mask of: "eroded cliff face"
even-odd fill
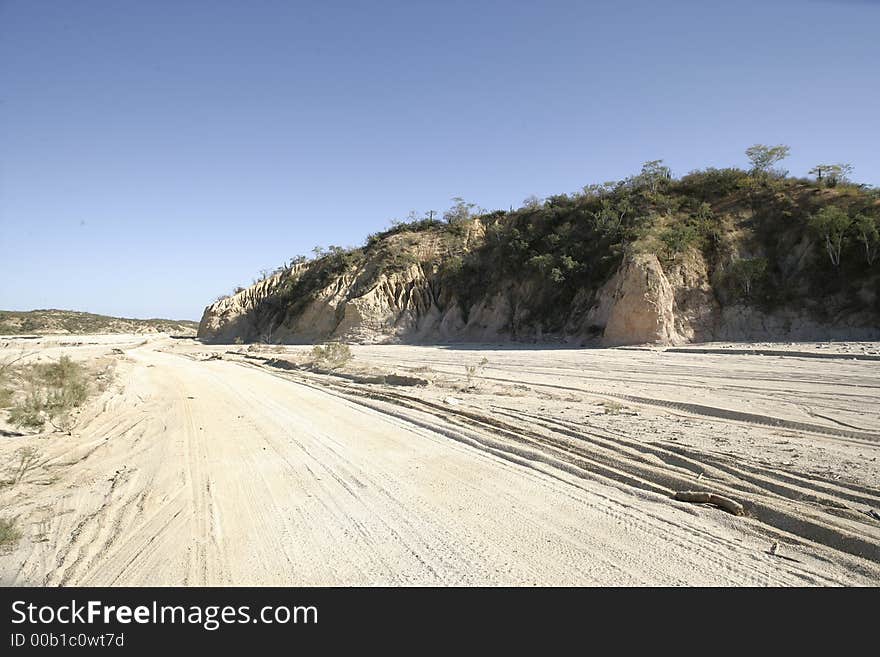
[[[676,344],[712,339],[719,319],[720,307],[712,291],[705,262],[696,254],[687,254],[683,261],[665,269],[654,254],[634,254],[626,257],[618,271],[600,290],[587,318],[589,325],[603,329],[601,343],[606,346],[626,345],[647,343]]]
[[[353,270],[342,273],[316,292],[293,317],[271,301],[286,280],[300,277],[310,265],[301,265],[289,273],[275,275],[206,308],[199,329],[199,337],[209,342],[258,341],[286,343],[307,343],[334,340],[358,343],[408,342],[479,342],[561,340],[619,345],[654,342],[681,343],[711,335],[710,325],[716,320],[717,307],[703,269],[687,267],[668,276],[654,255],[627,256],[618,272],[596,294],[582,293],[573,305],[571,317],[563,332],[549,332],[529,315],[537,292],[527,282],[511,281],[505,290],[484,296],[465,309],[456,297],[444,289],[435,266],[430,263],[432,253],[426,259],[396,271],[378,273],[363,290],[355,290],[363,271]]]
[[[673,343],[681,341],[675,329],[674,304],[674,291],[664,273],[656,256],[640,254],[626,258],[618,271],[600,291],[597,303],[588,315],[591,326],[603,328],[602,343],[608,345],[617,345],[654,342]]]
[[[221,343],[231,343],[237,338],[244,340],[260,340],[259,329],[261,310],[265,304],[266,299],[271,298],[288,275],[284,274],[276,274],[237,293],[219,300],[208,306],[203,313],[197,334],[200,339]],[[305,266],[299,265],[289,275],[299,275]]]
[[[512,311],[505,295],[499,294],[483,299],[469,308],[467,316],[456,298],[443,290],[436,272],[429,264],[417,263],[399,271],[378,274],[365,291],[358,293],[355,288],[358,272],[345,273],[317,292],[295,316],[273,312],[266,302],[283,281],[268,280],[205,308],[198,336],[209,342],[229,343],[239,337],[246,342],[308,343],[336,340],[363,344],[397,342],[431,343],[438,342],[495,342],[516,339],[511,333]]]
[[[299,265],[288,272],[277,274],[238,293],[216,302],[205,309],[198,333],[200,338],[210,342],[233,342],[237,337],[246,342],[308,343],[332,340],[360,343],[398,342],[438,342],[479,339],[483,335],[498,339],[497,333],[474,330],[475,321],[465,322],[460,304],[440,285],[439,264],[445,259],[455,256],[483,238],[483,226],[477,221],[464,228],[461,239],[452,244],[432,234],[420,235],[414,239],[395,238],[392,245],[403,265],[383,266],[376,262],[379,256],[343,269],[301,298],[291,298],[284,294],[285,287],[294,289],[297,281],[327,264],[319,260]]]
[[[709,265],[696,249],[664,264],[652,253],[628,253],[614,274],[597,289],[582,289],[572,300],[563,329],[549,330],[534,312],[541,302],[541,289],[532,279],[511,280],[464,303],[440,276],[442,260],[457,256],[483,237],[476,223],[457,247],[420,237],[404,248],[409,264],[380,268],[370,258],[334,274],[304,297],[285,297],[283,291],[321,265],[321,260],[307,263],[271,277],[205,308],[197,336],[207,342],[230,343],[239,338],[244,342],[309,343],[336,340],[354,343],[432,343],[463,342],[478,343],[559,341],[582,345],[611,346],[651,343],[668,345],[716,340],[880,339],[880,329],[870,313],[855,313],[835,318],[832,324],[818,322],[805,312],[790,309],[769,313],[739,303],[720,304],[712,284]]]

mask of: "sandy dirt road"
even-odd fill
[[[3,509],[15,511],[27,524],[27,538],[13,553],[0,557],[2,583],[20,585],[381,585],[385,584],[772,585],[872,584],[880,581],[876,561],[820,544],[809,544],[785,560],[767,552],[776,535],[758,520],[733,517],[716,509],[671,502],[664,486],[669,480],[624,468],[617,479],[597,460],[594,470],[573,451],[518,441],[497,428],[465,425],[452,416],[378,394],[363,395],[310,378],[298,380],[242,360],[204,360],[166,340],[122,344],[114,384],[84,413],[73,436],[41,439],[44,459],[32,482],[2,490]],[[663,465],[639,456],[645,468]],[[626,485],[627,476],[649,485]],[[860,536],[870,545],[872,533]]]

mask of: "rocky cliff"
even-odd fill
[[[439,343],[454,342],[561,341],[607,346],[650,343],[673,344],[719,340],[757,340],[880,339],[877,317],[871,312],[853,313],[832,323],[818,321],[806,312],[788,309],[769,313],[741,303],[722,308],[714,293],[701,258],[692,256],[690,261],[666,271],[655,255],[637,254],[626,257],[614,275],[594,295],[585,295],[571,310],[571,318],[563,332],[548,331],[526,317],[530,292],[527,284],[511,281],[508,290],[484,297],[464,311],[456,298],[444,288],[431,264],[416,263],[400,271],[379,274],[366,290],[354,290],[357,270],[341,275],[316,293],[295,316],[273,311],[275,295],[286,279],[302,276],[302,267],[292,273],[277,274],[206,308],[197,335],[208,342],[230,343],[239,337],[243,342],[308,343],[336,340],[357,343]]]
[[[669,344],[717,340],[880,339],[876,270],[855,264],[845,280],[827,282],[821,241],[809,237],[801,223],[791,221],[769,233],[761,231],[762,211],[732,203],[729,195],[708,208],[704,201],[697,212],[713,217],[708,239],[664,248],[659,239],[690,221],[688,211],[651,215],[628,234],[618,226],[611,240],[602,224],[590,223],[590,199],[546,209],[484,215],[455,225],[404,226],[373,237],[364,248],[336,252],[286,269],[205,308],[197,336],[208,342],[258,341],[284,343],[308,343],[335,340],[358,343],[395,342],[428,343],[456,342],[557,341],[588,345]],[[797,202],[812,191],[791,187],[790,193]],[[571,217],[584,218],[585,228],[571,226]],[[767,226],[780,219],[771,205]],[[556,233],[571,241],[561,250]]]

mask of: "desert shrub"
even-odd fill
[[[365,244],[365,248],[369,248],[381,243],[386,238],[400,233],[409,232],[422,232],[445,227],[445,223],[437,219],[428,218],[398,223],[386,230],[371,234],[367,238]]]
[[[23,400],[21,400],[10,409],[8,415],[8,419],[11,424],[19,428],[36,429],[42,429],[46,421],[43,411],[45,404],[43,398],[34,391],[29,391]]]
[[[85,390],[85,369],[81,364],[74,361],[68,356],[61,356],[57,362],[36,364],[34,370],[39,380],[53,387],[77,386],[77,390],[70,389],[72,393],[78,396],[80,402],[85,399]]]
[[[376,265],[376,272],[386,272],[401,271],[419,263],[419,259],[413,249],[413,243],[407,240],[399,239],[390,239],[384,241],[372,251],[372,260]]]
[[[855,236],[857,241],[864,250],[863,252],[866,262],[869,266],[873,264],[876,259],[880,250],[880,218],[870,216],[866,214],[858,214],[854,220]]]
[[[0,518],[0,551],[10,551],[21,538],[21,532],[17,527],[14,519],[6,518]]]
[[[678,192],[695,196],[704,201],[716,200],[732,194],[746,185],[749,177],[746,171],[735,168],[708,168],[704,170],[693,171],[681,178],[675,185]]]
[[[11,405],[14,393],[11,387],[12,377],[14,372],[11,361],[0,365],[0,408],[6,408]]]
[[[12,477],[7,483],[14,484],[20,482],[29,471],[37,467],[39,458],[41,454],[39,450],[33,446],[27,446],[16,449],[14,453],[13,462],[11,467],[12,471]]]
[[[826,206],[811,216],[808,223],[809,228],[823,243],[833,266],[840,266],[842,248],[847,237],[850,228],[855,221],[848,215],[846,211],[836,206]]]
[[[19,377],[21,368],[17,363],[25,359],[29,355],[22,350],[17,356],[8,358],[0,363],[0,388],[6,388],[11,385],[13,381]]]
[[[336,277],[343,273],[361,265],[365,259],[364,250],[359,248],[346,250],[332,245],[328,252],[324,252],[297,276],[293,276],[285,280],[274,293],[262,302],[266,310],[282,310],[290,316],[295,316],[311,301],[317,298],[318,293]]]
[[[618,415],[625,407],[618,402],[610,400],[606,400],[601,402],[605,414],[610,415]]]
[[[332,342],[324,345],[315,345],[311,352],[311,363],[312,367],[318,369],[333,370],[341,368],[349,362],[353,357],[350,349],[347,344],[336,342]]]
[[[25,384],[26,392],[24,398],[9,409],[9,421],[15,426],[33,429],[42,429],[47,422],[57,430],[69,431],[71,423],[70,412],[82,404],[88,396],[89,388],[85,367],[66,356],[62,356],[57,362],[33,365],[22,372],[21,376]]]
[[[476,387],[476,379],[482,372],[482,371],[489,362],[487,358],[483,357],[477,364],[464,365],[467,382],[467,388],[471,389]]]
[[[700,232],[695,226],[684,223],[679,223],[663,230],[658,236],[663,245],[666,257],[671,258],[684,251],[691,246],[697,244],[700,237]]]
[[[460,226],[480,214],[485,214],[485,210],[472,203],[466,202],[462,197],[452,197],[453,204],[443,215],[443,220],[451,226]]]

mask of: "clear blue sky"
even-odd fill
[[[491,209],[518,206],[526,196],[568,192],[635,172],[646,159],[664,158],[677,174],[708,166],[747,165],[742,150],[756,142],[790,144],[793,156],[783,164],[798,175],[817,162],[851,161],[858,181],[880,185],[880,2],[864,0],[803,0],[571,2],[403,1],[399,2],[123,0],[0,0],[0,309],[69,308],[125,316],[199,318],[203,307],[217,296],[317,244],[353,245],[411,210],[445,209],[456,195]]]

